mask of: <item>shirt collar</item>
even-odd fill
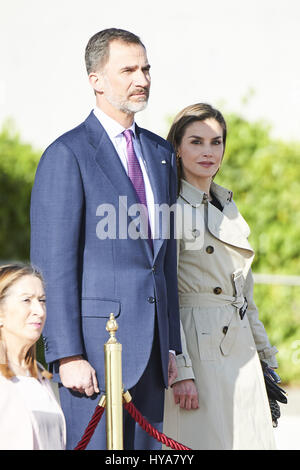
[[[105,113],[98,107],[96,106],[93,110],[94,114],[98,119],[112,141],[112,139],[114,139],[121,134],[122,134],[125,129],[124,127],[112,118]],[[135,138],[136,135],[136,130],[135,121],[133,121],[132,126],[129,127],[130,131],[131,129]]]

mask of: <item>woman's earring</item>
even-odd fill
[[[178,152],[176,154],[176,160],[180,160],[181,158]]]

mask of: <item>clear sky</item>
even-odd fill
[[[139,124],[165,136],[167,131],[167,116],[173,115],[186,105],[202,101],[217,105],[223,111],[241,111],[250,119],[267,119],[272,125],[274,135],[287,139],[300,139],[300,0],[154,0],[146,2],[139,0],[112,0],[108,1],[94,0],[0,0],[0,122],[9,117],[13,118],[22,137],[42,149],[58,136],[83,121],[94,105],[94,96],[87,79],[84,63],[84,51],[87,41],[95,32],[108,27],[118,27],[131,30],[140,36],[146,46],[151,67],[152,87],[148,109],[136,115],[136,119]],[[250,89],[254,91],[247,105],[242,105],[242,99],[249,94]]]

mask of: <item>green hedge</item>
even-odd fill
[[[236,203],[251,229],[250,241],[256,253],[253,265],[253,272],[268,274],[300,275],[300,142],[282,142],[271,137],[269,126],[261,121],[250,123],[242,117],[235,114],[228,114],[226,118],[228,126],[228,140],[223,165],[216,178],[216,182],[233,190]],[[285,382],[300,385],[300,286],[261,285],[257,284],[254,291],[254,297],[272,344],[276,345],[279,351],[277,357],[279,364],[279,372]]]
[[[0,260],[14,260],[25,261],[29,259],[30,227],[29,219],[30,199],[31,190],[36,169],[41,153],[34,150],[31,145],[22,142],[19,136],[15,131],[11,123],[6,123],[3,128],[0,134]]]
[[[268,333],[271,343],[276,346],[279,351],[277,358],[279,366],[278,370],[283,382],[292,385],[300,385],[300,286],[291,286],[269,285],[256,284],[254,291],[254,295],[257,306],[260,312],[260,318],[263,322]]]

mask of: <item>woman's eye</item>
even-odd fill
[[[45,303],[46,303],[46,299],[40,299],[40,302]]]

